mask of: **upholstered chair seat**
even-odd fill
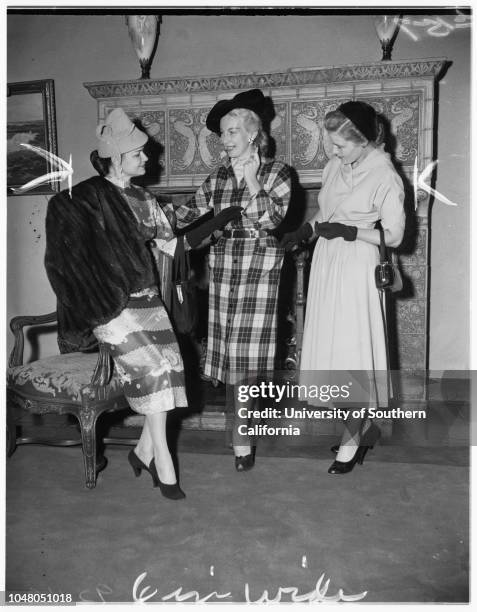
[[[10,321],[10,326],[15,336],[15,344],[11,354],[7,371],[7,453],[10,457],[17,447],[17,443],[37,442],[36,439],[17,438],[17,426],[25,412],[32,414],[70,414],[75,416],[79,423],[84,461],[86,486],[91,489],[95,486],[97,472],[105,466],[105,460],[96,461],[96,421],[103,412],[126,409],[128,404],[121,390],[118,379],[113,373],[113,365],[109,355],[100,343],[98,352],[69,352],[36,360],[23,365],[24,327],[50,325],[56,321],[56,312],[47,315],[15,317]]]
[[[95,387],[90,385],[92,375],[98,360],[98,353],[82,353],[78,352],[47,357],[24,365],[8,368],[7,373],[7,384],[12,387],[26,399],[38,400],[42,398],[52,403],[71,402],[81,403],[84,393],[94,399]],[[122,392],[115,375],[105,388],[106,399],[110,399],[115,396],[121,396]]]

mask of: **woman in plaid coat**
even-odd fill
[[[212,208],[216,213],[234,205],[243,207],[242,217],[229,223],[220,238],[211,248],[209,263],[210,271],[208,337],[204,374],[212,380],[227,383],[228,398],[233,391],[235,407],[247,408],[247,403],[238,403],[236,391],[230,388],[244,382],[248,384],[272,376],[276,347],[277,304],[279,282],[284,251],[269,232],[280,224],[286,213],[290,197],[290,168],[283,163],[267,157],[268,139],[263,127],[272,117],[271,100],[264,97],[259,89],[238,93],[233,99],[219,101],[209,113],[206,123],[208,129],[220,136],[227,158],[204,182],[192,199],[175,210],[179,227],[189,224]],[[252,468],[254,460],[249,437],[238,431],[239,420],[236,415],[233,431],[233,441],[236,469],[242,471]]]

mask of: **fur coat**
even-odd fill
[[[156,283],[152,257],[139,230],[135,216],[118,188],[105,178],[97,176],[84,181],[73,187],[71,199],[67,190],[52,197],[48,205],[46,221],[46,243],[45,266],[52,287],[57,297],[58,327],[59,342],[63,350],[75,350],[88,348],[94,339],[91,330],[98,325],[106,323],[116,317],[125,307],[131,294]]]

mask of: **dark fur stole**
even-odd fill
[[[91,330],[98,325],[107,323],[118,315],[124,309],[131,294],[155,283],[154,269],[150,253],[140,232],[134,215],[119,189],[103,177],[94,177],[80,183],[73,188],[71,199],[67,190],[51,198],[48,207],[46,221],[46,244],[45,265],[48,277],[57,297],[59,337],[71,347],[87,347],[91,342]]]

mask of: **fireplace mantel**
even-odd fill
[[[415,60],[383,61],[370,63],[350,64],[342,66],[295,68],[290,68],[284,71],[264,73],[256,73],[185,77],[171,77],[158,80],[154,79],[146,80],[139,79],[133,80],[89,82],[84,84],[94,99],[109,98],[153,96],[172,94],[189,94],[232,91],[253,88],[270,89],[286,87],[300,87],[320,84],[371,81],[378,81],[388,79],[437,78],[446,63],[446,58],[429,58]]]
[[[233,97],[238,91],[257,87],[273,99],[276,115],[271,127],[271,134],[276,143],[276,157],[294,168],[305,191],[314,193],[321,183],[323,169],[328,159],[323,129],[324,114],[346,100],[357,99],[370,103],[387,119],[394,158],[415,200],[409,206],[416,218],[412,247],[401,253],[400,260],[408,290],[396,297],[395,308],[397,348],[400,369],[422,373],[427,369],[429,277],[429,230],[428,226],[429,198],[427,191],[413,188],[415,172],[421,173],[433,160],[433,147],[435,136],[434,114],[436,83],[448,61],[444,58],[423,59],[351,64],[342,66],[293,68],[278,72],[166,78],[162,79],[89,82],[83,84],[97,101],[98,120],[102,120],[112,108],[122,106],[133,119],[137,119],[159,148],[160,182],[151,186],[157,194],[187,194],[194,190],[219,162],[221,150],[219,138],[206,129],[205,120],[208,112],[218,99]],[[412,399],[425,400],[425,382],[418,376],[419,384],[409,392]],[[315,196],[308,198],[309,206],[314,206]]]

